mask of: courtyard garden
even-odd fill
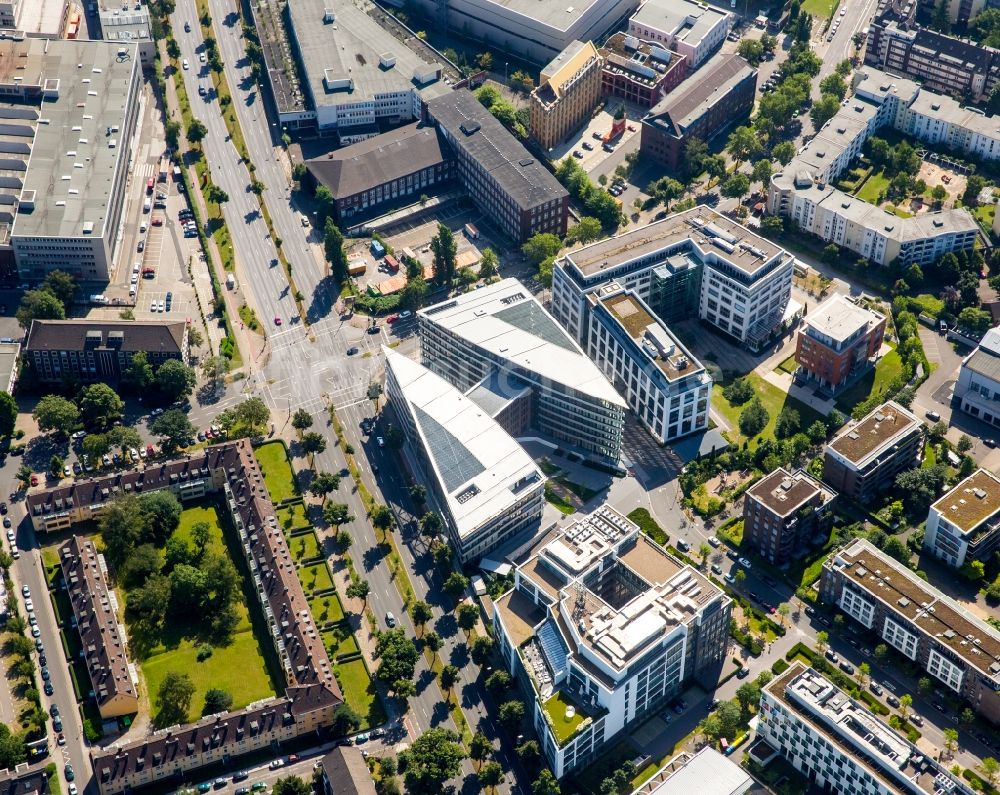
[[[277,505],[296,496],[298,492],[293,472],[285,446],[282,442],[267,442],[254,449],[255,454],[263,474],[268,491],[273,503]]]
[[[723,381],[717,381],[713,384],[712,395],[713,406],[725,419],[730,429],[724,433],[733,444],[741,445],[746,441],[752,449],[764,440],[776,438],[778,420],[783,410],[788,409],[798,413],[797,431],[807,429],[815,420],[825,420],[818,412],[765,380],[752,371],[740,379],[735,379],[727,373]],[[760,406],[766,411],[766,422],[753,424],[741,424],[741,417],[748,405],[759,399]],[[733,390],[727,391],[727,387],[735,380],[743,381],[749,389],[738,394]]]

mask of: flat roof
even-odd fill
[[[524,594],[517,590],[510,590],[495,602],[495,606],[502,618],[505,627],[514,647],[518,648],[526,641],[535,635],[534,628],[540,624],[547,615]]]
[[[541,488],[545,478],[530,456],[486,411],[430,370],[383,345],[386,364],[408,405],[406,409],[413,417],[422,444],[443,492],[458,535],[463,538],[473,533],[486,523],[512,509],[529,488]]]
[[[499,28],[508,25],[540,23],[551,30],[545,32],[556,39],[560,38],[553,32],[564,34],[572,29],[582,20],[605,15],[615,5],[607,0],[583,0],[569,4],[560,0],[475,0],[467,11],[463,8],[463,12],[468,14],[472,13]],[[526,23],[511,21],[512,16],[516,21],[518,17],[526,19]]]
[[[750,488],[747,493],[763,504],[775,515],[784,517],[794,512],[803,504],[818,494],[824,495],[822,501],[827,502],[835,496],[834,492],[801,469],[791,473],[782,467],[764,477]]]
[[[66,0],[22,0],[21,5],[21,11],[18,28],[31,36],[49,36],[57,38],[63,35],[63,16],[66,6]]]
[[[911,570],[879,550],[865,539],[857,539],[825,561],[824,567],[837,571],[874,599],[881,601],[892,611],[905,617],[911,625],[948,649],[971,666],[993,681],[1000,681],[1000,632],[921,579]]]
[[[516,365],[552,381],[622,408],[627,406],[603,373],[520,282],[511,277],[420,310],[418,314],[424,321],[435,323],[498,358],[508,360]]]
[[[732,90],[741,82],[756,75],[757,71],[738,55],[734,53],[718,56],[698,71],[698,79],[686,81],[682,88],[669,93],[652,108],[643,123],[666,128],[671,134],[679,137],[695,122],[714,106],[727,100]]]
[[[981,468],[963,480],[933,504],[932,508],[950,523],[966,534],[974,531],[982,523],[1000,511],[1000,478],[985,469]]]
[[[444,59],[434,57],[435,53],[422,42],[403,42],[360,7],[350,2],[332,4],[327,0],[298,0],[288,5],[291,23],[289,33],[297,45],[310,95],[316,108],[378,101],[379,95],[414,90],[425,100],[452,92],[451,87],[440,77],[421,84],[414,80],[414,75],[436,68],[445,69]],[[327,90],[327,77],[331,81],[350,81],[351,88]],[[392,66],[383,66],[381,58],[385,54],[395,59]],[[325,21],[327,8],[334,12],[332,21]]]
[[[830,444],[832,448],[858,468],[862,468],[868,460],[890,446],[902,437],[921,425],[920,419],[895,401],[887,401],[858,422],[846,426]]]
[[[569,195],[551,172],[540,163],[511,132],[506,129],[478,100],[469,90],[461,89],[427,102],[430,115],[447,131],[449,143],[463,151],[484,170],[502,191],[513,198],[521,209],[528,209]]]
[[[630,21],[680,39],[695,47],[718,25],[729,17],[729,13],[715,6],[696,0],[646,0],[632,16]]]
[[[16,381],[17,364],[19,359],[21,347],[20,343],[14,342],[9,343],[0,343],[0,390],[10,391],[8,388],[12,381]]]
[[[995,381],[1000,381],[1000,329],[992,328],[985,334],[977,348],[963,362],[962,367],[985,376]]]
[[[696,249],[701,260],[712,256],[752,276],[776,257],[788,254],[782,248],[708,207],[698,206],[650,224],[632,229],[598,242],[573,250],[564,256],[564,261],[573,266],[586,278],[593,277],[627,262],[639,261],[682,242],[687,242]]]
[[[128,100],[139,79],[138,47],[135,43],[30,38],[22,41],[0,40],[0,87],[11,87],[18,93],[36,90],[45,93],[46,100],[0,104],[0,118],[13,111],[35,110],[39,116],[33,136],[26,140],[31,152],[20,195],[20,204],[11,235],[22,237],[99,237],[115,233],[105,227],[117,172],[127,166],[133,128],[126,127]],[[28,198],[33,199],[33,209],[28,207]]]
[[[755,781],[742,767],[707,744],[698,753],[683,752],[668,761],[648,780],[631,795],[690,795],[694,793],[701,795],[742,795],[753,787]]]
[[[842,342],[850,338],[860,330],[877,323],[884,317],[857,304],[841,294],[835,294],[803,318],[803,323],[836,342]]]

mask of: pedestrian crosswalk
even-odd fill
[[[133,171],[134,176],[140,180],[145,181],[156,174],[157,170],[157,163],[145,163],[137,164]]]

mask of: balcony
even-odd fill
[[[563,747],[583,728],[591,723],[592,719],[582,713],[581,707],[562,691],[556,691],[549,699],[542,703],[542,709],[558,747]]]

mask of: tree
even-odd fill
[[[510,675],[506,671],[500,670],[496,670],[486,678],[486,684],[487,687],[495,697],[504,694],[511,686],[513,681]]]
[[[825,631],[819,631],[816,635],[816,645],[818,650],[822,653],[828,648],[829,640],[829,634]]]
[[[786,602],[783,602],[778,605],[777,610],[779,616],[780,616],[782,625],[784,625],[791,611],[790,605]]]
[[[822,94],[819,100],[815,102],[810,110],[810,117],[816,129],[819,129],[837,113],[840,107],[840,101],[837,96],[830,94]]]
[[[10,437],[14,431],[17,418],[18,410],[16,402],[8,392],[0,391],[0,436]]]
[[[191,701],[195,691],[195,687],[189,675],[170,670],[165,676],[159,687],[156,698],[156,703],[159,711],[153,722],[159,727],[163,727],[185,721]]]
[[[139,351],[132,355],[132,360],[126,368],[122,375],[123,382],[137,391],[142,391],[149,387],[154,381],[154,376],[153,369],[148,359],[148,355],[143,351]]]
[[[169,454],[194,437],[195,429],[185,413],[179,409],[168,409],[150,424],[150,430],[160,438],[164,451]]]
[[[261,398],[253,397],[245,400],[235,407],[235,416],[237,423],[241,424],[251,436],[261,434],[270,419],[270,411]]]
[[[499,763],[495,761],[491,761],[482,765],[477,774],[480,784],[487,790],[495,790],[496,787],[504,783],[506,779],[503,769]]]
[[[979,337],[987,332],[992,325],[992,317],[990,312],[970,306],[962,309],[958,317],[958,321],[959,325],[967,329]]]
[[[321,433],[315,432],[308,432],[303,435],[301,442],[302,448],[306,453],[312,454],[324,452],[327,443],[325,438]]]
[[[361,724],[361,717],[347,704],[345,703],[337,708],[333,718],[333,729],[336,735],[345,735],[357,730]]]
[[[152,543],[157,546],[162,546],[179,525],[182,509],[179,501],[171,490],[161,490],[143,494],[138,498],[143,515],[144,527],[141,541]]]
[[[106,384],[102,383],[94,383],[85,388],[81,394],[79,401],[80,412],[85,423],[91,426],[107,427],[120,418],[124,409],[124,403],[117,393]]]
[[[838,100],[842,101],[847,94],[848,88],[842,76],[835,71],[823,79],[820,83],[820,90],[821,94],[828,94],[836,96]]]
[[[567,238],[568,242],[577,242],[582,244],[586,244],[599,239],[602,233],[602,225],[599,219],[589,216],[585,216],[580,219],[579,223],[570,230]]]
[[[994,757],[987,757],[982,760],[979,768],[983,773],[988,784],[991,788],[996,784],[998,776],[1000,773],[1000,763]]]
[[[935,186],[931,189],[931,194],[934,201],[939,207],[942,203],[948,197],[948,193],[944,186],[939,184]],[[994,94],[996,94],[996,90],[994,90]]]
[[[370,583],[364,579],[359,579],[348,586],[345,592],[348,597],[360,599],[365,603],[370,592]]]
[[[976,716],[970,707],[964,707],[959,715],[959,722],[965,726],[971,726],[975,721]]]
[[[431,650],[432,654],[436,654],[441,648],[443,644],[443,640],[437,632],[431,631],[425,634],[423,638],[425,646]]]
[[[790,407],[786,407],[781,410],[776,420],[775,429],[775,436],[779,439],[784,439],[793,436],[799,431],[800,425],[800,417],[799,412],[795,409]]]
[[[699,547],[698,552],[701,559],[703,565],[711,553],[712,548],[708,543],[703,542]]]
[[[302,431],[307,429],[313,425],[313,419],[310,413],[305,408],[300,408],[295,411],[292,417],[291,422],[292,426],[297,430]]]
[[[472,659],[476,664],[481,666],[487,663],[493,651],[494,645],[493,641],[488,635],[478,635],[472,639],[470,650],[470,655]]]
[[[913,700],[911,694],[903,694],[900,698],[900,713],[905,721]]]
[[[446,593],[456,600],[463,595],[468,587],[469,581],[464,575],[457,571],[453,571],[447,578],[443,584],[443,588]]]
[[[741,434],[748,438],[755,436],[764,430],[770,419],[770,415],[758,397],[754,397],[740,413],[738,422]]]
[[[426,487],[418,483],[413,483],[408,488],[408,493],[410,498],[414,505],[420,507],[426,504],[427,492]]]
[[[881,664],[885,662],[888,657],[889,650],[887,645],[883,643],[878,643],[874,649],[874,659]]]
[[[963,195],[963,203],[968,207],[976,207],[979,203],[979,195],[987,185],[986,179],[978,174],[972,174],[967,179],[966,189]]]
[[[742,711],[744,718],[749,718],[753,713],[760,700],[761,690],[761,685],[754,681],[748,681],[741,685],[736,692],[736,697]]]
[[[795,144],[790,141],[784,141],[775,145],[772,149],[772,156],[783,165],[787,165],[795,155],[796,151]]]
[[[870,665],[866,662],[862,662],[857,666],[856,673],[856,677],[859,684],[863,687],[870,677]]]
[[[431,239],[431,248],[433,253],[434,277],[439,284],[450,286],[453,282],[457,266],[457,244],[452,231],[444,223],[439,223],[437,234]]]
[[[559,782],[548,768],[543,768],[540,772],[539,776],[532,785],[532,795],[561,795],[561,788]]]
[[[312,788],[303,778],[293,775],[278,778],[274,783],[272,790],[272,795],[312,795]]]
[[[323,513],[323,518],[329,524],[334,526],[339,530],[340,526],[354,520],[354,516],[350,514],[348,505],[341,503],[328,503],[324,506]]]
[[[737,172],[731,175],[723,185],[721,191],[724,196],[740,200],[749,192],[750,186],[750,178],[745,174]]]
[[[380,662],[375,675],[396,691],[399,680],[408,680],[412,681],[414,673],[418,652],[413,640],[407,637],[402,629],[398,628],[380,633],[377,638],[375,656]]]
[[[458,626],[468,633],[474,628],[479,618],[479,610],[475,605],[467,602],[464,602],[458,606],[456,613]]]
[[[950,756],[952,756],[958,745],[958,730],[951,728],[947,728],[943,730],[944,748],[944,752]]]
[[[499,275],[499,258],[492,248],[486,247],[481,253],[478,276],[487,281],[494,278]]]
[[[189,144],[199,146],[208,132],[207,128],[201,121],[194,119],[188,126],[186,132],[186,139]]]
[[[926,510],[939,493],[946,480],[946,472],[942,465],[936,464],[929,467],[910,470],[898,474],[895,481],[896,488],[899,492],[908,496],[908,507],[915,513]]]
[[[330,266],[331,274],[336,281],[341,282],[347,278],[349,266],[343,235],[332,217],[327,217],[324,228],[324,249],[325,257]]]
[[[918,692],[925,695],[930,693],[933,688],[933,683],[929,677],[923,676],[918,679]]]
[[[444,666],[441,670],[439,675],[440,685],[443,691],[449,692],[458,680],[459,676],[459,669],[455,666],[450,664]]]
[[[226,191],[217,185],[210,182],[205,189],[205,197],[211,202],[220,205],[220,216],[221,214],[221,205],[227,203],[230,197]]]
[[[514,700],[509,700],[501,705],[499,709],[498,716],[499,723],[512,735],[517,734],[521,727],[525,714],[525,706],[522,701]]]
[[[404,778],[407,791],[416,795],[439,795],[445,782],[459,774],[465,753],[455,732],[440,726],[428,730],[415,740],[411,746],[405,753],[406,764]]]
[[[649,185],[647,189],[651,197],[657,202],[663,204],[665,209],[669,211],[670,203],[680,197],[684,193],[685,187],[682,183],[675,179],[665,176],[654,181]]]
[[[386,505],[377,505],[371,512],[371,519],[373,526],[384,534],[393,527],[395,522],[393,513]]]
[[[489,52],[483,52],[476,55],[476,63],[479,68],[485,71],[489,71],[492,67],[493,61],[493,55]]]
[[[476,732],[469,744],[469,754],[470,758],[477,762],[481,763],[488,759],[494,752],[494,748],[491,740],[480,732]]]
[[[739,126],[732,131],[726,144],[726,148],[732,156],[738,167],[743,162],[754,159],[763,149],[759,134],[747,126]]]
[[[325,500],[326,496],[339,488],[340,482],[340,477],[335,474],[327,472],[318,472],[313,478],[309,486],[310,493]]]
[[[426,601],[418,600],[413,603],[410,608],[411,617],[415,626],[422,630],[426,623],[432,619],[433,615],[432,608]]]
[[[218,688],[210,688],[205,695],[205,703],[202,712],[203,715],[211,715],[228,711],[231,707],[233,702],[233,697],[228,691]]]
[[[48,395],[41,398],[36,405],[32,415],[41,431],[45,432],[51,430],[62,436],[68,436],[80,421],[79,411],[74,403],[58,395]]]
[[[39,289],[37,290],[30,290],[24,294],[15,315],[20,326],[26,330],[30,328],[33,319],[55,319],[60,320],[65,318],[65,308],[61,301],[53,294],[47,290]]]
[[[761,183],[762,187],[767,187],[773,171],[773,167],[770,161],[766,159],[760,159],[754,163],[751,176],[753,182]]]
[[[758,40],[748,38],[741,40],[738,46],[737,53],[755,67],[759,65],[764,55],[764,48],[762,43]]]
[[[156,383],[158,388],[169,400],[174,401],[189,397],[193,391],[196,383],[196,375],[194,369],[178,359],[168,359],[156,370]]]
[[[433,539],[439,534],[443,526],[443,521],[441,517],[438,513],[432,511],[428,511],[421,517],[420,522],[421,534],[428,538]]]
[[[754,397],[755,393],[753,388],[746,378],[737,378],[722,388],[723,396],[731,405],[736,406],[742,405]]]

